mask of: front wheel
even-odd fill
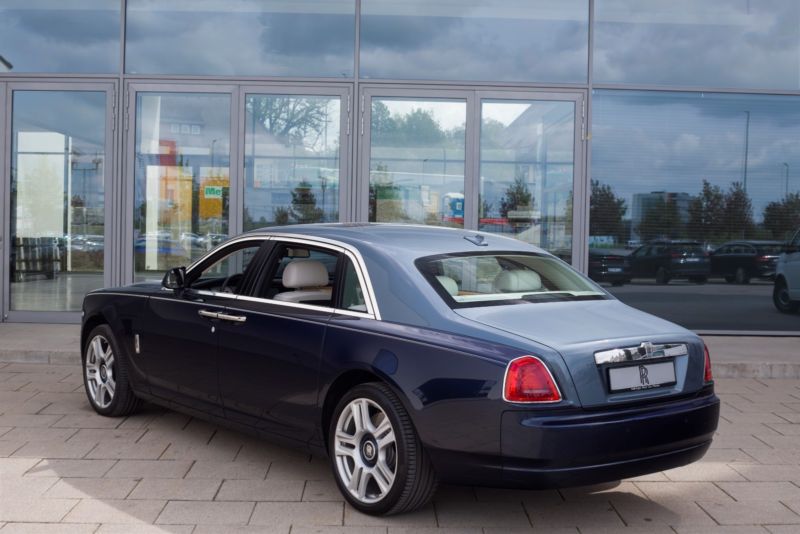
[[[373,515],[388,515],[414,510],[426,504],[436,490],[436,476],[427,454],[418,437],[409,416],[397,395],[383,383],[367,383],[355,387],[340,400],[334,412],[329,429],[329,450],[333,473],[340,491],[351,505],[361,512]]]
[[[668,271],[663,267],[659,267],[656,273],[656,284],[667,284],[670,279]]]
[[[738,284],[747,284],[750,282],[750,278],[748,274],[744,268],[738,267],[735,273],[735,282]]]
[[[776,308],[783,313],[796,313],[800,308],[800,301],[795,301],[790,298],[789,290],[785,280],[781,279],[775,282],[773,292],[773,301]]]
[[[130,385],[128,371],[111,329],[108,325],[101,325],[94,328],[87,338],[82,357],[84,386],[91,405],[96,412],[105,416],[124,416],[134,412],[138,408],[140,401],[135,395]]]

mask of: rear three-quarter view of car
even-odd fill
[[[701,339],[684,328],[628,307],[561,260],[534,246],[496,235],[444,228],[370,224],[323,224],[261,229],[229,239],[192,265],[169,270],[162,281],[94,291],[84,299],[81,343],[86,391],[93,409],[105,416],[132,414],[144,399],[329,458],[333,478],[347,501],[360,512],[392,515],[416,509],[431,499],[438,483],[525,488],[550,488],[612,481],[681,466],[701,458],[710,445],[720,415],[708,353]]]

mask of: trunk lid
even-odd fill
[[[585,407],[600,407],[643,399],[674,396],[699,390],[703,385],[704,358],[702,341],[693,333],[679,326],[630,307],[616,300],[533,303],[463,308],[455,310],[461,317],[549,346],[561,354],[576,390],[580,404]],[[674,362],[675,384],[637,390],[612,392],[609,387],[609,369],[665,361]],[[688,354],[660,359],[644,359],[621,363],[599,364],[595,361],[595,352],[637,347],[643,343],[658,345],[686,344]]]

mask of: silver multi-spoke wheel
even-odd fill
[[[365,398],[357,398],[348,403],[340,414],[335,427],[335,462],[339,477],[351,495],[361,503],[370,504],[380,501],[389,493],[393,486],[397,472],[397,446],[394,428],[385,411],[373,400]]]
[[[103,335],[97,335],[91,339],[87,347],[84,366],[85,366],[86,383],[88,392],[96,406],[102,409],[106,408],[112,403],[116,389],[115,368],[115,357],[110,343]]]

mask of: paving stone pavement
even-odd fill
[[[442,486],[432,504],[414,513],[388,518],[365,517],[343,503],[325,461],[149,404],[139,415],[112,420],[93,414],[82,390],[80,370],[73,365],[0,363],[0,533],[210,533],[247,532],[291,534],[330,533],[372,534],[441,533],[510,534],[540,532],[557,534],[644,533],[697,534],[800,533],[800,380],[718,379],[716,388],[723,402],[721,423],[713,447],[702,461],[685,467],[601,486],[547,491],[526,491]]]

